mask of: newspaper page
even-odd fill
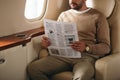
[[[45,35],[50,39],[51,43],[51,44],[48,48],[48,50],[50,54],[50,55],[57,56],[65,57],[70,58],[79,58],[81,57],[81,53],[77,51],[75,51],[75,50],[70,47],[72,46],[70,46],[72,42],[77,41],[78,41],[78,36],[76,24],[74,23],[60,22],[48,19],[45,19],[44,22],[45,31]]]

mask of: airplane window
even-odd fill
[[[46,4],[45,6],[46,0],[26,0],[25,8],[25,12],[24,15],[27,19],[32,20],[36,19],[40,19],[45,11],[45,8]]]

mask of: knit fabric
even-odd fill
[[[58,18],[58,21],[69,22],[74,23],[78,24],[77,25],[79,40],[84,41],[90,48],[89,52],[88,50],[88,55],[98,56],[102,56],[108,53],[109,53],[110,49],[110,41],[109,26],[106,18],[103,14],[96,10],[91,8],[88,9],[84,11],[77,11],[72,9],[62,12]]]

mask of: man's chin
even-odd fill
[[[71,9],[78,10],[81,8],[78,6],[73,5],[75,6],[71,6],[70,5]]]
[[[71,8],[78,11],[80,9],[78,8]]]

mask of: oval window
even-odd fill
[[[43,15],[43,14],[45,11],[46,6],[45,8],[46,4],[46,0],[26,0],[25,9],[25,13],[24,14],[25,18],[29,19],[29,20],[33,19],[31,20],[36,19],[40,19]]]

